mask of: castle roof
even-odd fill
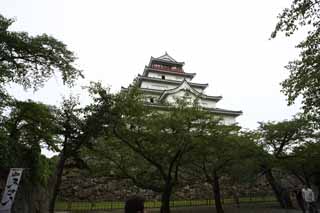
[[[233,116],[237,117],[243,114],[243,112],[241,111],[228,110],[219,108],[207,108],[203,107],[204,110],[208,110],[208,111],[218,115]],[[169,109],[174,106],[171,105],[156,103],[145,102],[145,105],[148,106],[156,108],[163,110],[171,110]]]
[[[163,93],[163,90],[152,89],[148,88],[138,88],[138,90],[144,93],[151,93],[155,94],[160,95]],[[131,86],[127,87],[129,88],[123,87],[121,87],[121,91],[127,91],[129,90]]]
[[[172,107],[169,103],[173,102],[184,94],[195,100],[199,100],[200,106],[204,109],[215,114],[234,118],[242,114],[242,111],[236,111],[218,108],[216,108],[216,103],[222,99],[222,96],[211,96],[207,95],[203,92],[208,86],[208,84],[196,83],[191,82],[192,78],[197,74],[193,73],[187,73],[183,71],[184,62],[179,62],[172,57],[165,51],[165,54],[157,58],[151,57],[150,60],[149,65],[145,67],[142,75],[138,75],[137,81],[136,81],[138,89],[141,93],[145,95],[146,105],[162,110],[166,110]],[[122,87],[121,91],[127,92],[132,87],[130,86],[127,88]]]
[[[190,92],[194,94],[195,96],[200,97],[204,99],[206,99],[213,100],[217,102],[222,99],[222,96],[208,96],[204,94],[199,92],[193,88],[192,89],[191,83],[184,80],[176,87],[172,89],[166,90],[165,89],[159,98],[159,100],[161,100],[165,98],[165,97],[171,94],[173,94],[181,90],[185,90]]]
[[[182,67],[184,64],[184,62],[179,62],[177,61],[173,58],[166,52],[165,53],[165,54],[161,56],[156,58],[152,57],[151,58],[149,64],[150,67],[153,62],[158,62],[166,64],[176,65]]]
[[[147,76],[149,72],[155,72],[165,74],[171,74],[188,78],[193,79],[193,77],[197,74],[195,73],[187,73],[183,71],[181,72],[179,72],[168,70],[163,69],[159,68],[150,67],[146,66],[143,72],[142,76]]]

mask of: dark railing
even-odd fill
[[[163,65],[162,65],[155,64],[151,65],[151,68],[159,70],[161,70],[175,72],[182,73],[184,72],[182,68],[178,67],[175,67]]]
[[[102,201],[97,202],[83,201],[75,202],[61,201],[57,201],[55,209],[57,211],[91,211],[89,210],[96,211],[109,211],[115,209],[124,209],[124,202],[118,201]],[[171,207],[184,207],[205,206],[209,206],[214,205],[214,200],[207,199],[209,200],[173,200],[169,203]],[[269,202],[274,202],[276,201],[275,197],[271,196],[250,196],[246,197],[240,197],[239,200],[240,203],[248,203]],[[160,208],[161,202],[157,200],[150,201],[145,201],[145,208]],[[230,198],[226,198],[222,200],[222,204],[235,204],[234,199]]]

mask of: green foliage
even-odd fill
[[[248,164],[253,163],[252,159],[257,158],[261,152],[259,148],[252,139],[252,134],[247,132],[241,133],[239,127],[235,125],[229,125],[217,124],[210,127],[208,134],[202,135],[201,139],[198,144],[197,148],[193,150],[192,161],[191,165],[187,165],[187,167],[191,173],[196,179],[208,182],[208,183],[213,184],[214,176],[222,177],[222,176],[234,178],[239,175],[245,178],[244,175],[249,173]],[[255,164],[254,164],[250,165],[254,171]],[[241,179],[235,178],[239,181]]]
[[[276,37],[278,32],[285,32],[286,36],[290,36],[291,35],[301,27],[308,25],[310,25],[316,28],[318,28],[320,23],[319,24],[319,19],[318,15],[320,11],[320,2],[316,0],[294,0],[289,8],[285,8],[282,13],[278,16],[279,22],[278,22],[274,31],[271,36],[272,37]]]
[[[313,140],[314,129],[313,128],[310,121],[304,117],[295,117],[291,120],[286,120],[278,122],[265,122],[267,123],[260,122],[260,126],[258,129],[260,136],[260,140],[259,142],[267,152],[274,156],[274,157],[279,158],[287,156],[293,149],[293,148],[298,146],[309,141]]]
[[[283,167],[300,180],[301,183],[306,183],[310,184],[312,182],[316,182],[317,177],[320,173],[319,169],[320,165],[320,144],[318,143],[307,143],[295,148],[294,148],[292,153],[291,155],[292,157],[287,159],[282,163]]]
[[[0,134],[0,154],[1,152],[0,159],[0,164],[2,168],[10,168],[10,158],[11,160],[9,149],[9,145],[6,137],[3,133],[1,136]]]
[[[52,159],[49,159],[43,155],[41,155],[38,166],[36,170],[37,172],[36,177],[37,181],[38,179],[42,185],[47,186],[48,184],[48,182],[54,171],[56,165],[56,161]]]
[[[11,167],[28,168],[35,183],[38,181],[45,183],[49,172],[48,159],[41,155],[41,147],[43,146],[55,150],[58,138],[56,138],[57,128],[55,124],[55,116],[53,108],[43,104],[30,101],[23,102],[21,101],[13,101],[11,107],[11,111],[8,116],[2,119],[0,127],[0,150],[2,154],[0,156],[0,163],[1,161],[0,169],[13,168]]]
[[[26,32],[9,31],[10,26],[14,23],[14,20],[6,18],[0,14],[0,119],[3,119],[5,109],[10,111],[10,102],[13,98],[8,93],[4,87],[9,83],[16,83],[23,86],[25,89],[32,88],[35,90],[44,85],[45,82],[55,74],[60,72],[63,82],[71,86],[78,77],[82,77],[82,73],[73,64],[76,59],[74,53],[67,49],[66,45],[51,36],[44,34],[43,35],[31,36]]]
[[[184,163],[190,160],[188,154],[196,145],[198,138],[207,131],[207,127],[212,123],[218,123],[217,119],[212,116],[198,107],[190,105],[187,101],[182,100],[178,100],[177,105],[168,106],[167,108],[157,109],[145,106],[142,97],[134,86],[128,93],[122,93],[115,97],[114,107],[112,108],[113,116],[110,128],[111,128],[115,137],[108,139],[110,140],[101,139],[91,159],[94,162],[104,162],[104,166],[114,176],[131,179],[138,187],[152,190],[158,192],[163,192],[167,186],[172,187],[177,184],[180,166]]]
[[[82,169],[87,169],[87,165],[83,160],[81,154],[82,149],[87,148],[93,148],[96,143],[96,139],[100,136],[104,136],[107,137],[108,127],[111,117],[110,108],[112,105],[112,96],[108,92],[104,90],[101,84],[95,83],[97,84],[92,84],[89,90],[94,101],[94,103],[83,108],[81,107],[77,98],[73,97],[64,100],[61,107],[57,111],[57,116],[56,123],[58,127],[58,137],[62,139],[59,145],[59,149],[60,153],[54,174],[52,178],[54,181],[52,189],[52,196],[50,197],[49,208],[49,212],[54,212],[55,201],[58,195],[64,169],[67,161],[72,162],[72,167],[76,167]]]
[[[24,88],[29,88],[33,87],[35,89],[42,85],[46,81],[57,71],[61,72],[64,83],[72,84],[77,77],[82,76],[81,72],[72,65],[76,58],[73,53],[67,49],[65,44],[52,37],[45,34],[36,36],[31,36],[24,32],[19,32],[9,31],[9,27],[13,24],[14,20],[12,19],[8,19],[0,15],[0,75],[0,84],[1,86],[9,82],[12,82],[20,84],[24,86]]]
[[[93,99],[93,103],[84,107],[81,107],[77,97],[69,97],[68,99],[64,99],[62,105],[57,111],[57,115],[56,122],[58,126],[58,135],[64,139],[60,141],[60,151],[63,151],[66,158],[71,157],[76,158],[80,158],[81,147],[92,147],[95,143],[95,139],[103,134],[106,138],[108,134],[108,125],[111,120],[111,109],[113,102],[112,95],[103,88],[100,84],[92,83],[89,91]]]
[[[49,174],[49,165],[46,158],[41,155],[41,148],[44,147],[54,150],[58,150],[57,142],[59,141],[58,132],[58,127],[56,121],[57,115],[55,109],[40,103],[36,103],[31,101],[17,101],[7,93],[5,86],[9,83],[16,83],[21,85],[26,89],[30,88],[37,89],[56,73],[60,73],[65,84],[72,85],[78,77],[82,77],[82,73],[73,64],[76,59],[74,53],[67,49],[66,45],[51,36],[44,34],[35,36],[31,36],[26,32],[22,32],[10,31],[10,27],[15,20],[6,18],[0,14],[0,164],[0,168],[20,167],[29,168],[34,179],[45,181]]]
[[[57,127],[55,124],[55,117],[53,109],[43,104],[34,102],[30,100],[26,102],[19,101],[15,101],[10,113],[8,117],[3,124],[5,132],[10,144],[10,146],[13,150],[17,155],[21,151],[25,149],[31,149],[39,151],[42,145],[52,149],[56,149],[55,144],[57,140],[55,136],[57,131]],[[19,157],[14,160],[18,161]]]
[[[319,159],[320,155],[319,148],[319,134],[316,129],[313,121],[308,117],[299,115],[301,116],[296,116],[292,119],[278,122],[274,122],[260,123],[259,131],[260,137],[259,142],[269,156],[263,161],[261,161],[261,164],[264,169],[278,169],[287,176],[295,177],[300,183],[310,183],[312,177],[319,173]]]
[[[314,114],[318,116],[320,112],[320,101],[319,97],[320,85],[319,81],[320,71],[320,47],[319,49],[320,41],[320,19],[319,15],[320,9],[320,2],[316,0],[294,0],[290,8],[286,8],[279,16],[279,21],[271,37],[275,38],[278,32],[284,32],[286,36],[289,36],[296,32],[301,27],[307,26],[308,31],[305,40],[300,43],[297,48],[301,49],[300,58],[290,62],[286,67],[290,72],[289,78],[282,82],[283,93],[288,97],[288,104],[290,105],[294,103],[298,96],[302,95],[302,101],[305,112]]]
[[[59,150],[61,131],[61,127],[59,121],[61,117],[60,111],[40,103],[36,103],[31,101],[16,101],[6,90],[6,85],[10,83],[15,83],[21,85],[26,89],[33,88],[35,91],[54,75],[58,73],[61,75],[63,82],[71,86],[78,77],[82,77],[82,73],[73,65],[76,59],[74,53],[67,49],[66,45],[51,36],[44,34],[35,36],[31,36],[26,32],[20,32],[10,31],[9,27],[14,23],[14,19],[8,19],[0,14],[0,169],[15,167],[27,168],[30,173],[34,184],[39,183],[46,184],[53,169],[52,166],[45,157],[41,155],[41,148],[43,147],[57,151]]]

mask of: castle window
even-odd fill
[[[154,103],[154,98],[151,97],[150,99],[150,103]]]
[[[160,77],[164,80],[165,79],[165,75],[163,75]]]

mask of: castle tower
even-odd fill
[[[158,58],[151,57],[149,64],[145,68],[143,74],[138,76],[138,85],[140,90],[144,95],[146,104],[153,107],[167,107],[163,103],[173,104],[176,100],[188,94],[188,98],[192,101],[197,99],[199,105],[205,109],[221,117],[225,124],[232,124],[236,122],[236,117],[242,114],[242,111],[236,111],[219,108],[216,107],[217,103],[223,98],[220,96],[210,96],[203,93],[208,86],[208,84],[196,83],[192,82],[193,77],[197,74],[193,73],[185,73],[183,67],[185,62],[178,62],[166,53]],[[122,88],[122,92],[128,90],[128,88]]]

